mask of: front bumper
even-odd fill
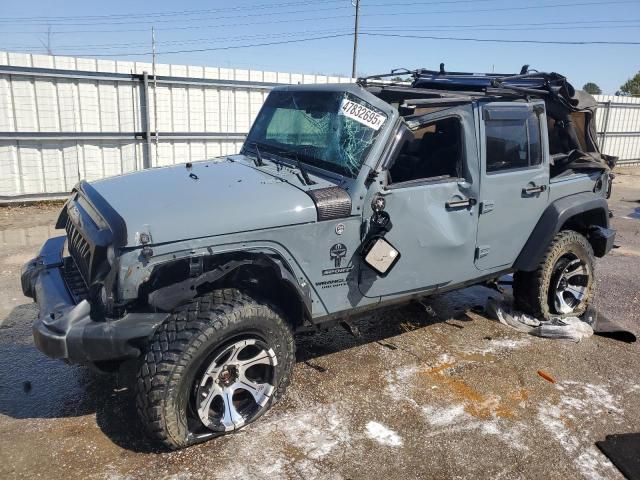
[[[34,299],[39,307],[39,314],[33,325],[33,336],[36,347],[49,357],[63,359],[73,363],[89,363],[99,361],[127,359],[140,356],[139,341],[149,337],[167,317],[167,313],[129,313],[118,319],[91,319],[91,306],[87,300],[83,300],[76,304],[65,282],[62,270],[64,265],[62,253],[66,237],[60,236],[48,240],[43,246],[38,257],[26,263],[22,268],[21,279],[22,288],[25,295]]]

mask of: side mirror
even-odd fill
[[[400,252],[382,236],[374,236],[367,242],[362,251],[362,256],[366,264],[383,277],[387,275],[398,261],[400,258]]]

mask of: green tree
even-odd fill
[[[640,71],[634,77],[630,79],[619,88],[621,92],[627,95],[640,95]]]
[[[601,94],[602,92],[601,88],[595,83],[591,82],[588,82],[581,88],[585,91],[590,94],[594,95]]]

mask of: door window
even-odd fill
[[[490,173],[535,166],[541,164],[542,160],[541,137],[538,116],[533,112],[525,119],[506,119],[486,120],[485,124],[486,140],[486,172]]]
[[[450,117],[424,124],[412,131],[412,137],[405,142],[397,158],[389,170],[390,184],[395,184],[419,180],[436,180],[457,179],[463,176],[463,154],[462,127],[459,117]]]

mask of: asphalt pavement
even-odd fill
[[[137,421],[127,380],[47,358],[35,350],[30,331],[37,307],[21,294],[18,277],[21,264],[33,256],[45,238],[57,234],[52,227],[61,205],[0,208],[0,478],[133,479],[142,478],[205,479],[518,478],[568,478],[617,479],[624,478],[594,444],[610,433],[640,432],[640,345],[597,336],[576,343],[532,337],[515,331],[485,317],[479,308],[494,291],[478,286],[427,299],[423,305],[415,303],[355,318],[362,335],[355,338],[339,327],[317,335],[297,338],[298,354],[292,384],[284,400],[258,422],[237,433],[183,451],[168,453],[157,450],[144,436]],[[611,205],[618,248],[597,263],[597,287],[595,311],[640,334],[640,170],[626,169],[618,173]]]

